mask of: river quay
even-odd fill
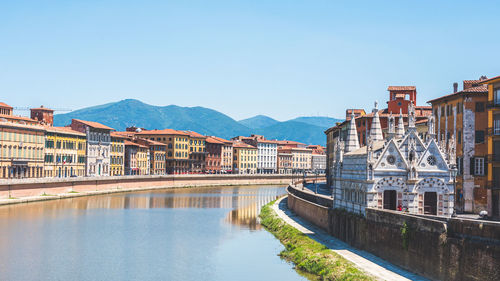
[[[166,175],[164,176],[135,176],[101,177],[60,178],[25,179],[5,180],[0,180],[0,205],[59,199],[122,192],[127,192],[184,187],[219,186],[244,185],[284,185],[292,181],[292,175]]]

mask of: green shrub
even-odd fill
[[[350,262],[345,259],[325,246],[315,241],[293,227],[281,220],[271,208],[275,201],[273,201],[262,208],[260,215],[262,225],[278,239],[286,248],[280,253],[280,257],[295,264],[297,269],[307,273],[312,274],[320,280],[372,280],[372,278],[357,268]]]

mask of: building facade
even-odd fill
[[[213,136],[210,137],[223,143],[221,155],[221,173],[227,174],[228,173],[232,173],[233,169],[233,142],[225,139]]]
[[[44,169],[44,177],[81,177],[85,176],[86,139],[86,134],[73,130],[68,127],[50,127],[46,126],[45,131]]]
[[[110,161],[111,139],[110,133],[113,129],[97,122],[88,121],[73,119],[70,126],[73,130],[81,132],[86,134],[87,143],[86,162],[86,176],[110,176]]]
[[[44,127],[40,126],[37,121],[30,118],[13,115],[13,108],[6,104],[0,102],[0,178],[35,178],[43,176],[44,158]]]
[[[238,174],[257,174],[257,156],[258,151],[257,148],[243,142],[237,141],[233,141],[233,173]]]
[[[206,144],[206,137],[198,133],[191,131],[185,131],[189,137],[189,147],[190,173],[195,173],[197,174],[205,172]]]
[[[135,142],[149,147],[149,160],[150,166],[149,175],[166,175],[166,149],[167,145],[163,143],[146,139],[140,138],[136,138]]]
[[[243,138],[242,141],[255,147],[257,147],[258,151],[257,173],[262,174],[273,174],[277,172],[277,142],[265,139],[263,135],[251,135],[251,137]]]
[[[500,219],[500,76],[498,76],[493,78],[482,81],[482,84],[487,85],[488,95],[488,101],[487,105],[488,113],[488,123],[487,140],[488,148],[487,167],[486,172],[487,176],[488,207],[488,212],[494,219]]]
[[[44,128],[36,125],[27,125],[8,122],[0,116],[0,153],[1,157],[0,166],[0,178],[4,179],[11,178],[35,178],[43,176],[44,158]]]
[[[339,141],[334,168],[332,183],[334,199],[334,208],[342,208],[354,213],[365,214],[365,208],[386,209],[404,211],[415,214],[424,214],[450,217],[454,211],[454,175],[455,155],[453,148],[447,151],[437,143],[434,131],[435,121],[431,115],[429,122],[429,140],[421,140],[415,128],[416,116],[414,106],[410,104],[409,109],[408,127],[406,131],[401,120],[396,128],[395,118],[389,118],[387,137],[383,137],[378,111],[374,110],[373,122],[374,126],[368,138],[368,145],[360,148],[354,115],[349,122],[348,134],[345,141]]]
[[[278,173],[281,174],[292,174],[293,165],[293,161],[292,160],[293,156],[291,152],[292,147],[279,147],[277,150],[278,155],[277,158],[277,165]]]
[[[121,176],[125,175],[125,170],[124,166],[125,160],[125,146],[124,142],[128,138],[122,134],[115,132],[110,132],[111,139],[110,162],[110,168],[111,166],[110,175],[113,176]]]
[[[301,174],[310,172],[311,170],[312,158],[312,149],[295,147],[291,147],[292,159],[292,172],[297,174]]]
[[[140,144],[127,140],[123,143],[125,144],[125,175],[150,175],[150,160],[149,147],[144,145]]]
[[[213,174],[217,174],[221,173],[222,167],[222,156],[224,144],[223,142],[212,137],[206,137],[206,157],[205,159],[206,173]]]
[[[136,133],[136,136],[163,143],[167,145],[166,149],[166,169],[168,174],[185,174],[190,171],[191,163],[189,159],[189,136],[186,132],[169,129],[165,129],[161,130],[142,130]]]
[[[463,90],[459,91],[456,82],[454,86],[454,93],[428,101],[432,106],[434,116],[436,121],[435,132],[438,144],[448,149],[453,136],[457,159],[456,197],[455,205],[458,211],[465,212],[473,212],[477,213],[488,208],[487,183],[487,157],[488,153],[486,136],[488,127],[488,113],[486,108],[488,97],[487,87],[479,83],[486,78],[482,77],[478,80],[463,80]]]

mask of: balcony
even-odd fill
[[[487,108],[500,108],[500,99],[494,99],[493,101],[489,101],[487,104]]]

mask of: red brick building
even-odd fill
[[[206,173],[217,174],[221,172],[222,160],[222,153],[224,142],[221,141],[213,137],[206,137],[206,146],[205,167]]]

